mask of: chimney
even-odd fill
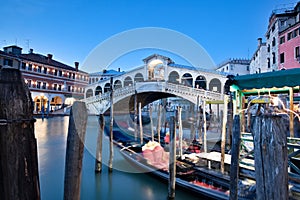
[[[258,39],[258,47],[260,47],[262,43],[262,38],[258,38],[257,41]]]
[[[120,72],[120,68],[118,68],[118,72]]]
[[[48,60],[52,60],[53,56],[52,54],[47,54]]]
[[[76,71],[78,71],[79,63],[80,62],[74,62]]]
[[[29,51],[30,55],[31,54],[33,53],[33,49],[31,48]]]

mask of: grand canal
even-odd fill
[[[95,154],[97,133],[98,131],[98,122],[97,117],[91,116],[88,119],[83,164],[81,186],[81,199],[86,199],[90,200],[97,199],[113,200],[128,199],[154,200],[167,199],[167,194],[168,188],[167,184],[147,174],[135,173],[136,171],[119,153],[117,148],[114,149],[114,169],[112,173],[108,172],[107,165],[103,164],[103,169],[101,174],[95,174],[94,170],[95,160],[93,154]],[[63,199],[65,162],[66,143],[68,127],[69,117],[54,117],[43,120],[37,119],[35,126],[35,133],[37,140],[38,148],[39,168],[41,195],[43,200]],[[192,200],[201,198],[179,188],[176,188],[176,199]],[[109,149],[108,146],[108,138],[104,137],[103,154],[104,163],[107,163]]]

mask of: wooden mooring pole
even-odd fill
[[[105,122],[104,115],[102,114],[100,114],[99,119],[99,129],[97,141],[96,159],[95,166],[95,172],[97,173],[102,171],[102,154],[103,138]]]
[[[25,85],[21,72],[17,69],[12,69],[4,68],[0,70],[0,149],[0,199],[7,200],[14,200],[18,199],[31,200],[36,200],[40,199],[40,193],[38,167],[37,145],[34,133],[33,105],[29,89]]]
[[[256,199],[262,199],[266,200],[277,199],[285,200],[289,199],[288,184],[288,163],[287,140],[286,133],[284,129],[284,124],[283,119],[279,116],[260,116],[255,118],[253,131],[254,137],[254,147],[256,188]]]
[[[175,118],[173,115],[170,119],[170,147],[169,166],[169,171],[168,190],[168,199],[175,199],[175,192],[176,174],[176,123]]]
[[[154,137],[153,122],[153,118],[152,113],[153,115],[153,110],[152,106],[150,106],[149,111],[150,119],[151,133],[151,137],[152,141],[154,141]]]
[[[230,175],[230,200],[237,200],[238,198],[238,189],[239,169],[239,164],[240,144],[240,119],[239,115],[235,115],[234,117],[233,128],[232,139],[231,156]],[[223,114],[226,115],[226,113]]]
[[[81,173],[84,147],[86,129],[87,121],[87,110],[84,102],[75,101],[71,109],[69,120],[68,134],[67,138],[66,157],[65,168],[64,191],[64,200],[79,200],[80,198]]]
[[[138,108],[139,114],[139,120],[140,134],[140,143],[142,146],[143,142],[143,128],[142,117],[142,113],[141,102],[139,102],[139,110]]]
[[[224,95],[224,104],[223,113],[222,128],[221,145],[221,173],[224,173],[225,169],[224,163],[225,159],[225,153],[226,137],[226,132],[227,120],[228,100],[228,96],[226,95]]]
[[[160,137],[161,123],[161,119],[162,105],[159,105],[158,109],[157,122],[157,133],[158,137],[157,135],[158,139],[158,143],[160,143]]]
[[[110,81],[110,87],[111,85],[110,91],[111,89],[110,98],[110,128],[109,145],[109,151],[110,149],[108,168],[109,172],[112,172],[113,168],[113,158],[114,154],[113,147],[113,130],[114,116],[114,112],[113,91],[113,78],[111,78]]]

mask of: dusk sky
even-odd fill
[[[93,49],[98,45],[112,36],[128,30],[146,27],[156,27],[170,29],[181,33],[193,39],[204,48],[216,64],[218,64],[228,58],[251,58],[257,47],[257,38],[261,36],[264,40],[269,18],[273,10],[284,6],[293,7],[297,1],[287,0],[195,0],[146,0],[122,0],[113,0],[109,1],[97,0],[86,1],[80,0],[67,1],[55,0],[50,1],[42,0],[10,0],[1,2],[0,11],[2,17],[0,29],[0,47],[16,44],[23,48],[23,52],[28,52],[29,48],[33,48],[35,52],[46,55],[49,53],[53,54],[53,58],[72,66],[75,60],[82,63]],[[123,70],[142,64],[142,59],[152,52],[148,51],[141,53],[134,54],[115,63],[113,67],[119,67]],[[105,66],[93,66],[93,68],[100,68]],[[174,62],[180,63],[175,57]]]

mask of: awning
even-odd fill
[[[256,74],[237,76],[233,77],[232,80],[232,84],[238,86],[239,90],[250,89],[273,88],[277,88],[292,87],[300,86],[300,68],[294,68],[296,69],[283,70],[271,72]]]

